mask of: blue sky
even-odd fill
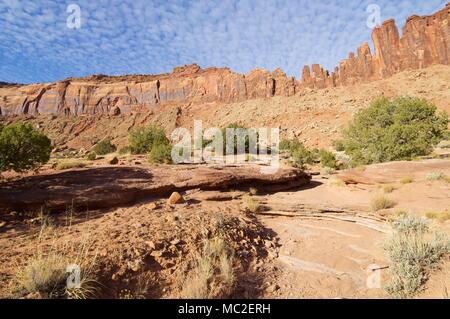
[[[235,71],[245,73],[257,67],[272,70],[279,66],[289,75],[299,77],[302,66],[306,64],[319,63],[329,69],[333,69],[335,65],[363,42],[370,40],[371,31],[366,22],[370,14],[366,10],[371,3],[380,6],[381,19],[395,18],[398,28],[403,27],[406,18],[413,14],[429,14],[444,7],[447,0],[277,0],[205,0],[187,1],[165,0],[158,1],[144,0],[80,0],[76,1],[50,0],[0,0],[0,81],[25,83],[53,81],[73,76],[83,76],[100,73],[113,75],[126,74],[151,74],[169,72],[175,66],[196,63],[203,67],[216,66],[227,66]],[[71,29],[67,27],[67,6],[75,3],[81,8],[81,29]]]

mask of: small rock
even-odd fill
[[[6,224],[6,222],[0,222],[0,228],[4,227]]]
[[[180,240],[179,239],[175,239],[170,242],[172,245],[176,245],[180,243]]]
[[[147,246],[152,249],[155,249],[156,247],[155,243],[152,241],[146,241]]]
[[[177,192],[173,192],[171,196],[169,197],[168,202],[169,205],[172,205],[184,202],[184,200],[182,196]]]
[[[272,284],[270,285],[266,288],[266,292],[271,293],[272,293],[280,289],[280,287],[276,284]]]
[[[111,165],[116,165],[120,162],[119,161],[117,157],[113,157],[108,163]]]
[[[151,254],[151,256],[156,257],[160,257],[164,254],[163,253],[162,251],[153,251]]]
[[[267,249],[271,248],[273,244],[272,243],[272,242],[268,240],[264,240],[264,244]]]

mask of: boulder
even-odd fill
[[[119,161],[117,157],[114,157],[107,162],[111,165],[116,165],[120,162]]]
[[[181,194],[177,192],[173,192],[170,197],[169,196],[168,203],[169,205],[173,205],[178,204],[184,202],[184,200]]]

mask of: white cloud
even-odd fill
[[[71,76],[82,76],[96,73],[115,74],[168,72],[175,66],[196,62],[203,66],[228,66],[237,72],[247,72],[256,67],[262,67],[272,70],[280,66],[287,74],[298,76],[304,64],[318,63],[331,69],[364,41],[369,41],[371,30],[366,27],[367,6],[372,3],[379,4],[383,20],[394,16],[400,29],[410,14],[429,14],[445,6],[446,0],[416,0],[388,1],[358,0],[348,1],[316,0],[214,0],[187,1],[101,0],[58,1],[54,0],[23,1],[3,0],[0,4],[0,80],[18,82],[52,81]],[[74,31],[66,27],[66,6],[72,2],[78,4],[82,11],[82,28]]]

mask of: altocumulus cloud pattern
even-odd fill
[[[331,69],[352,50],[365,41],[369,41],[371,32],[366,23],[369,14],[366,10],[371,3],[379,6],[382,21],[393,17],[401,28],[407,17],[413,13],[421,15],[429,14],[443,7],[448,0],[380,0],[351,0],[347,1],[333,0],[195,0],[191,1],[107,0],[54,1],[42,0],[0,0],[0,81],[25,83],[53,81],[67,77],[101,73],[110,75],[156,73],[168,72],[175,66],[198,62],[202,67],[215,66],[227,66],[237,72],[247,72],[257,67],[266,68],[270,70],[280,67],[289,75],[299,76],[301,67],[305,64],[318,63]],[[81,29],[71,29],[67,27],[67,6],[76,3],[81,9]]]

